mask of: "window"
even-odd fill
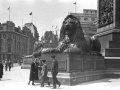
[[[87,19],[89,18],[84,18],[85,21],[89,20]]]
[[[8,52],[11,52],[11,44],[8,44]]]
[[[93,21],[95,21],[95,18],[90,19]]]

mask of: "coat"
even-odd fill
[[[51,73],[57,75],[58,73],[58,61],[57,60],[53,60],[52,63]]]
[[[31,66],[29,79],[30,81],[34,80],[38,80],[38,65],[37,64],[33,62],[32,64],[31,62]]]
[[[42,67],[41,74],[43,76],[47,77],[47,65],[45,63]]]
[[[31,63],[30,74],[29,79],[30,81],[35,80],[35,63]]]
[[[3,64],[0,64],[0,78],[2,78],[3,72]]]
[[[41,85],[45,82],[49,83],[47,82],[49,82],[49,77],[47,75],[48,71],[47,70],[47,65],[45,64],[43,64],[41,71]]]
[[[38,80],[38,69],[39,63],[36,62],[35,65],[35,80]]]

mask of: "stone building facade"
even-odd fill
[[[83,31],[85,35],[85,37],[90,37],[97,33],[97,10],[88,9],[84,9],[83,12],[84,13],[69,13],[72,15],[76,16],[80,21]]]
[[[21,31],[21,29],[18,25],[18,27],[15,27],[15,24],[11,21],[7,21],[6,23],[2,23],[2,25],[0,22],[0,60],[4,60],[3,61],[7,59],[7,60],[11,60],[15,62],[17,62],[22,59],[22,56],[32,54],[33,50],[33,48],[34,42],[38,40],[39,39],[34,37],[32,32],[31,32],[25,25]]]
[[[55,35],[53,32],[54,31],[46,31],[44,35],[44,36],[41,37],[41,42],[45,43],[44,44],[44,48],[56,48],[58,45],[58,41],[59,43],[58,38],[57,31]]]

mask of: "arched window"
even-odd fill
[[[11,52],[11,44],[8,44],[8,52]]]

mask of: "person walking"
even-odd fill
[[[45,78],[47,77],[47,65],[44,63],[47,61],[43,60],[42,59],[42,64],[43,64],[41,72],[41,87],[44,87]]]
[[[0,81],[2,79],[3,73],[3,65],[1,60],[0,62]]]
[[[8,62],[6,58],[5,63],[5,71],[7,71],[8,66]]]
[[[10,59],[8,63],[9,71],[11,70],[11,63]]]
[[[53,80],[53,88],[51,89],[56,89],[56,84],[58,84],[60,88],[61,83],[58,81],[56,75],[57,77],[58,71],[58,62],[55,58],[55,55],[54,55],[52,56],[51,57],[53,61],[52,60],[52,65],[51,72]]]
[[[49,77],[47,77],[47,73],[48,73],[47,69],[46,60],[42,60],[42,63],[43,67],[42,65],[41,76],[41,87],[45,87],[44,86],[45,81],[47,81],[49,86],[50,86]]]
[[[32,81],[32,85],[36,85],[34,84],[35,76],[35,59],[33,59],[33,62],[31,64],[30,73],[28,85],[30,85],[31,80]]]

